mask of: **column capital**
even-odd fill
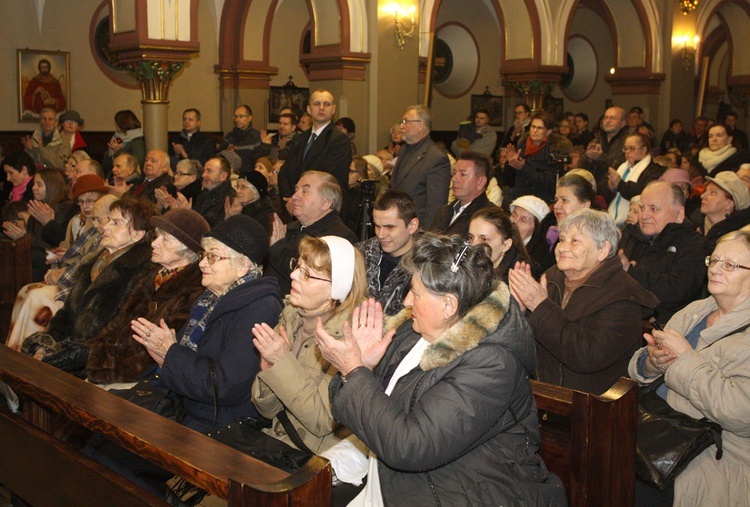
[[[130,73],[132,73],[141,86],[142,94],[142,103],[168,103],[168,97],[169,85],[172,77],[182,69],[184,62],[143,60],[125,63],[125,66]]]
[[[552,92],[557,85],[557,82],[538,80],[513,81],[505,81],[505,85],[510,87],[518,93],[526,104],[531,108],[532,112],[542,111],[545,100]]]

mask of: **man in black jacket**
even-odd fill
[[[201,120],[201,114],[199,110],[194,108],[184,110],[182,118],[183,128],[179,135],[174,138],[170,141],[169,151],[172,169],[176,169],[177,162],[184,159],[194,159],[200,161],[201,165],[205,164],[216,152],[216,147],[214,141],[207,134],[200,132]]]
[[[260,132],[252,127],[253,113],[251,107],[244,104],[236,107],[233,115],[234,129],[226,133],[223,141],[218,150],[220,151],[228,149],[234,151],[242,160],[242,167],[236,172],[240,173],[251,170],[254,168],[257,155],[255,151],[261,144],[261,139]]]
[[[197,196],[192,204],[192,208],[203,216],[212,228],[221,222],[225,219],[225,202],[227,197],[234,198],[236,194],[231,184],[230,176],[231,172],[231,168],[228,161],[222,157],[217,157],[208,160],[204,166],[202,177],[203,188]]]
[[[432,223],[431,230],[442,234],[451,235],[457,234],[468,240],[468,230],[472,215],[480,209],[493,205],[485,194],[489,176],[492,166],[488,157],[478,152],[464,151],[455,164],[455,173],[452,179],[452,186],[455,200],[440,208]]]
[[[288,146],[289,152],[286,160],[279,174],[279,189],[282,197],[286,199],[291,198],[295,191],[295,186],[303,173],[309,170],[324,171],[333,175],[342,189],[348,188],[348,173],[352,158],[351,146],[348,137],[336,128],[332,122],[336,109],[333,93],[323,88],[312,92],[307,110],[311,116],[313,123],[310,129],[295,136]],[[341,216],[345,216],[347,203],[342,201]]]
[[[678,311],[701,296],[706,277],[705,258],[708,254],[706,242],[690,222],[685,222],[684,194],[678,185],[662,181],[655,181],[646,186],[641,196],[638,226],[631,224],[624,228],[619,254],[624,269],[638,282],[657,296],[660,301],[656,315],[658,322],[663,325]]]

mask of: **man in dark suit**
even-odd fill
[[[289,154],[278,176],[280,193],[283,198],[288,199],[294,194],[295,186],[304,172],[310,170],[314,170],[328,172],[334,176],[342,189],[348,188],[348,173],[352,158],[351,146],[348,137],[336,128],[331,120],[336,110],[333,94],[329,90],[319,89],[311,94],[307,111],[311,115],[313,123],[310,129],[294,137],[288,146]],[[346,216],[347,202],[342,202],[341,216]]]
[[[339,215],[343,196],[342,190],[333,176],[323,171],[306,171],[298,181],[292,199],[293,213],[296,220],[286,226],[276,214],[274,218],[273,229],[270,241],[270,249],[265,263],[264,276],[274,276],[280,284],[282,294],[288,294],[291,287],[291,259],[299,257],[298,245],[302,237],[306,235],[319,237],[331,235],[341,237],[353,243],[357,242],[357,237],[344,223]]]
[[[135,197],[143,197],[148,199],[155,203],[157,202],[155,191],[163,186],[167,188],[168,192],[173,195],[175,193],[172,179],[169,174],[170,162],[168,153],[162,150],[155,149],[148,152],[145,159],[143,169],[143,177],[140,181],[135,183],[124,195],[129,195]]]
[[[416,105],[407,107],[399,127],[405,143],[400,150],[398,159],[393,171],[391,187],[409,194],[417,204],[417,214],[421,224],[431,223],[439,209],[447,202],[451,176],[450,162],[447,156],[434,142],[430,137],[432,122],[430,109],[423,105]]]
[[[451,235],[457,234],[468,240],[468,230],[472,215],[480,209],[494,205],[486,196],[485,192],[492,167],[491,162],[487,156],[478,152],[466,151],[460,156],[455,165],[455,173],[452,179],[453,192],[456,199],[450,203],[440,208],[432,223],[431,230],[442,234]]]

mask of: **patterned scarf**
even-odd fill
[[[185,346],[196,352],[201,339],[205,331],[207,322],[216,305],[220,299],[237,287],[258,278],[257,273],[249,273],[231,284],[223,294],[218,296],[208,289],[199,297],[193,305],[190,316],[181,332],[180,345]]]

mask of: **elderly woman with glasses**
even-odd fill
[[[343,326],[343,337],[335,338],[319,324],[314,334],[323,354],[340,373],[331,381],[330,390],[333,417],[352,431],[371,452],[369,459],[360,460],[349,439],[323,454],[331,459],[338,478],[357,485],[367,474],[367,485],[352,505],[565,505],[565,493],[558,478],[550,474],[538,454],[540,440],[536,408],[528,377],[535,371],[534,344],[531,330],[504,283],[495,281],[489,249],[482,245],[472,247],[457,236],[451,238],[425,233],[404,261],[412,273],[411,288],[404,303],[407,308],[387,323],[390,330],[385,334],[380,304],[371,299],[354,312],[351,325]]]
[[[709,297],[692,303],[674,315],[662,331],[656,330],[644,335],[647,344],[633,355],[628,370],[631,377],[645,384],[664,374],[664,384],[655,391],[675,409],[697,419],[705,417],[721,425],[724,454],[720,461],[716,459],[716,447],[712,445],[696,458],[679,474],[674,483],[674,501],[669,490],[662,493],[639,482],[636,491],[637,505],[750,505],[750,499],[750,377],[750,226],[720,237],[713,254],[706,258]]]
[[[198,265],[199,255],[202,251],[201,237],[209,231],[209,225],[196,211],[184,209],[175,209],[151,220],[155,230],[155,237],[151,243],[152,250],[151,259],[154,265],[150,272],[128,297],[118,315],[92,340],[85,373],[87,380],[93,383],[108,385],[116,383],[136,382],[141,374],[154,364],[146,349],[133,340],[129,324],[132,319],[142,317],[151,322],[164,321],[168,327],[180,329],[187,320],[192,304],[204,291],[201,281],[202,275]]]
[[[45,332],[34,333],[23,342],[23,351],[67,371],[77,373],[84,367],[88,353],[88,344],[119,312],[125,300],[151,269],[150,220],[159,213],[153,204],[145,200],[122,199],[111,204],[109,221],[104,225],[98,253],[84,260],[75,272],[69,295],[64,305],[51,320]]]
[[[353,311],[365,297],[366,281],[363,255],[346,240],[332,235],[319,238],[306,236],[299,243],[299,256],[291,276],[291,291],[277,327],[267,324],[256,325],[253,329],[255,347],[261,355],[261,370],[252,386],[253,400],[260,414],[274,421],[267,433],[293,446],[297,435],[310,450],[319,453],[341,439],[335,432],[339,425],[333,417],[328,396],[328,385],[337,369],[324,359],[314,340],[313,333],[316,323],[320,322],[331,334],[340,338],[343,324],[350,319]],[[292,427],[284,425],[277,416],[284,410]]]
[[[268,239],[262,226],[248,216],[238,215],[226,219],[207,233],[202,240],[203,251],[199,265],[202,275],[202,284],[206,290],[194,303],[188,320],[178,333],[163,321],[153,322],[141,317],[130,322],[134,339],[142,344],[160,368],[159,383],[184,398],[186,414],[181,423],[203,433],[246,417],[258,417],[251,400],[251,386],[261,366],[249,331],[257,324],[266,323],[276,324],[281,309],[279,287],[274,278],[262,277],[262,261],[268,250]]]
[[[658,304],[658,300],[625,272],[616,253],[621,233],[608,213],[582,208],[563,219],[559,225],[559,240],[555,249],[556,265],[548,269],[538,283],[532,276],[528,265],[519,262],[509,273],[510,289],[516,300],[525,308],[537,342],[538,380],[596,394],[606,392],[621,376],[626,374],[628,361],[641,344],[642,317],[649,315]]]

